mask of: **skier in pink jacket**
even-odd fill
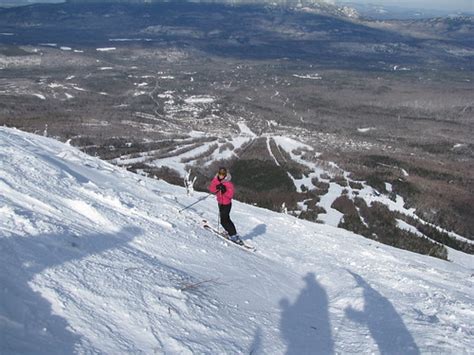
[[[230,218],[230,212],[232,205],[232,200],[234,193],[234,186],[231,180],[231,176],[225,167],[221,167],[216,175],[212,180],[209,186],[209,190],[211,193],[216,194],[216,198],[218,203],[219,209],[220,222],[222,226],[228,234],[230,240],[238,244],[244,244],[238,235],[234,224]]]

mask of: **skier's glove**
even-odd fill
[[[227,189],[226,188],[222,183],[220,185],[219,183],[216,187],[217,191],[220,191],[221,193],[225,193]]]

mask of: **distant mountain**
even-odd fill
[[[190,0],[186,1],[176,1],[174,2],[205,3],[223,4],[234,5],[265,5],[291,7],[310,7],[318,13],[322,13],[336,15],[340,15],[350,17],[357,17],[358,15],[356,10],[350,7],[344,6],[335,6],[332,1],[318,0]],[[156,0],[66,0],[67,3],[79,4],[102,3],[138,4],[146,4],[168,2],[172,2],[174,1]]]
[[[213,3],[241,4],[257,4],[286,5],[300,5],[323,4],[333,6],[331,2],[326,1],[322,0],[272,0],[274,1],[266,0],[190,0],[186,1],[175,1],[174,2]],[[174,1],[157,0],[66,0],[66,2],[71,3],[118,3],[141,4],[153,3],[166,2],[172,2]]]

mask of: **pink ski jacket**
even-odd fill
[[[216,194],[216,197],[218,204],[227,205],[229,205],[232,201],[232,200],[234,193],[234,186],[232,182],[231,183],[231,178],[230,174],[226,174],[228,175],[221,181],[220,182],[217,176],[217,175],[213,178],[209,186],[209,191],[214,194]],[[226,187],[226,192],[224,193],[219,192],[221,191],[217,191],[217,186],[221,183]]]

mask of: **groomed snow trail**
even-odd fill
[[[233,204],[232,216],[243,239],[258,247],[254,254],[226,244],[201,227],[199,220],[217,221],[217,204],[211,197],[183,212],[177,212],[206,194],[187,196],[185,189],[138,176],[86,155],[71,147],[51,139],[0,127],[0,353],[68,354],[72,353],[263,354],[366,353],[471,353],[473,348],[474,310],[473,279],[472,256],[463,255],[465,263],[447,262],[392,248],[330,226],[315,224],[237,202]]]

